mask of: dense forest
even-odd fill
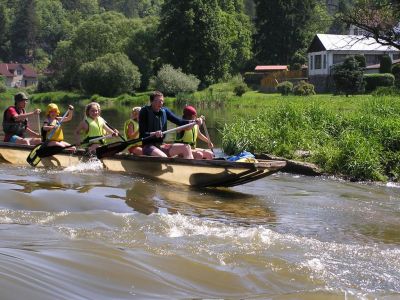
[[[29,63],[42,74],[52,74],[41,80],[61,89],[85,88],[92,92],[105,87],[96,74],[121,75],[113,80],[122,86],[102,92],[109,95],[130,90],[146,90],[152,78],[163,67],[168,66],[197,78],[203,87],[244,71],[253,69],[256,64],[301,64],[306,62],[306,49],[315,33],[347,33],[347,26],[334,16],[350,5],[352,1],[293,0],[277,1],[256,0],[0,0],[0,62]],[[124,86],[123,82],[128,79],[130,83]]]

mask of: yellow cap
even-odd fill
[[[49,103],[51,104],[48,104],[46,112],[47,117],[50,113],[50,111],[54,111],[54,109],[57,113],[58,116],[60,113],[60,111],[57,105],[53,103]]]

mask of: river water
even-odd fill
[[[299,176],[281,173],[241,186],[228,189],[202,190],[152,181],[148,179],[103,171],[97,160],[58,171],[53,171],[0,164],[0,299],[400,299],[400,185],[392,183],[382,184],[349,183],[332,178]],[[115,120],[124,118],[113,113]]]

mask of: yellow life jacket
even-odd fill
[[[63,141],[64,139],[63,132],[61,126],[58,126],[57,128],[49,139],[51,141]],[[49,122],[48,123],[49,119],[47,119],[48,126],[55,126],[59,123],[58,122],[55,118],[53,121]],[[50,130],[49,131],[45,131],[46,135],[45,136],[45,140],[47,140],[49,135],[54,131]]]
[[[83,137],[83,141],[87,141],[91,139],[106,135],[106,132],[104,128],[106,123],[104,119],[101,116],[97,117],[97,121],[89,117],[86,117],[85,120],[87,122],[88,126],[88,131]],[[94,143],[100,143],[105,144],[104,140],[100,140],[100,141]]]
[[[175,142],[181,143],[188,144],[190,145],[192,149],[196,148],[196,144],[198,133],[198,126],[197,124],[192,127],[192,128],[188,130],[184,130],[177,133]]]
[[[126,140],[139,138],[139,134],[138,129],[139,131],[139,125],[137,121],[130,119],[124,123],[124,132],[125,138]],[[132,124],[133,126],[133,131],[136,132],[137,130],[137,134],[134,136],[133,137],[129,137],[128,130],[129,132],[129,125]],[[137,147],[136,146],[142,145],[142,143],[140,140],[139,142],[130,145]]]

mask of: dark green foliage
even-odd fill
[[[155,79],[155,85],[156,89],[162,92],[166,95],[170,96],[174,96],[180,93],[191,93],[196,91],[199,85],[200,81],[195,76],[190,74],[188,75],[184,73],[179,69],[175,69],[170,65],[164,65],[159,71]]]
[[[238,84],[234,87],[234,94],[237,96],[241,97],[247,90],[247,85],[243,82]]]
[[[313,85],[302,80],[296,84],[293,88],[293,94],[299,96],[308,96],[317,94],[315,92],[314,85]]]
[[[335,83],[337,93],[343,93],[347,96],[353,94],[362,93],[364,88],[363,83],[363,73],[362,69],[359,65],[359,62],[352,56],[347,58],[342,64],[335,65],[333,69],[333,79]]]
[[[366,59],[364,55],[357,54],[355,55],[354,56],[355,59],[358,63],[360,68],[365,68],[366,66]]]
[[[6,87],[6,86],[2,80],[0,80],[0,93],[1,93],[5,92],[7,88]]]
[[[256,32],[254,37],[255,51],[255,56],[260,63],[267,64],[281,64],[288,65],[293,55],[299,50],[307,47],[309,42],[308,38],[308,33],[306,30],[308,24],[313,15],[316,1],[312,0],[297,0],[275,1],[256,0],[256,15],[255,22]]]
[[[284,81],[280,83],[276,86],[277,91],[283,96],[286,96],[292,93],[293,91],[293,83],[289,81]]]
[[[56,81],[52,76],[48,77],[46,76],[42,76],[38,79],[38,83],[37,90],[39,92],[46,92],[55,91],[56,85]]]
[[[19,0],[16,8],[15,17],[10,29],[10,40],[12,49],[11,58],[16,61],[23,62],[31,62],[33,52],[36,46],[37,26],[37,21],[35,5],[35,0]]]
[[[96,59],[95,61],[83,64],[79,71],[79,78],[83,89],[89,94],[98,94],[102,96],[116,96],[125,93],[131,92],[140,85],[140,74],[137,67],[131,63],[129,59],[125,54],[119,53],[112,54],[110,53]]]
[[[386,74],[364,74],[365,88],[365,92],[369,93],[373,91],[378,87],[390,87],[394,85],[394,81],[395,81],[394,75],[389,73],[384,73]]]
[[[380,57],[380,64],[379,73],[391,73],[392,71],[392,61],[389,55],[385,54]]]
[[[238,1],[223,3],[216,0],[166,0],[162,8],[159,31],[160,55],[163,63],[170,64],[176,68],[181,68],[183,72],[196,75],[202,82],[203,86],[208,85],[237,72],[246,61],[250,58],[251,40],[250,24],[248,18],[244,13]]]
[[[392,74],[394,75],[395,79],[395,86],[399,88],[400,88],[400,64],[395,64],[392,68]]]
[[[382,87],[377,87],[372,93],[372,95],[377,96],[400,96],[400,91],[397,87],[393,86],[388,87],[384,87],[380,86]]]

